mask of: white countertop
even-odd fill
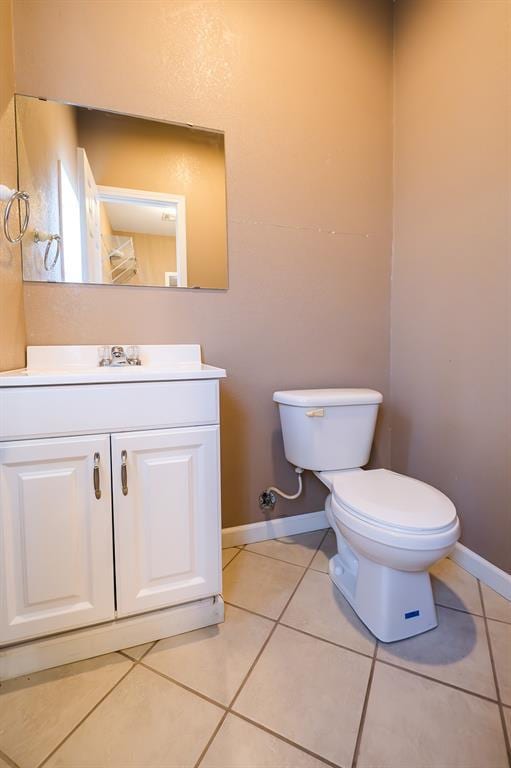
[[[0,373],[0,387],[43,386],[75,384],[122,383],[130,382],[208,379],[218,379],[227,376],[224,369],[204,364],[201,359],[200,345],[139,345],[142,366],[98,366],[98,346],[94,345],[65,346],[27,347],[27,368]],[[130,344],[121,344],[126,348]]]

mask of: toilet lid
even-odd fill
[[[365,520],[379,525],[402,530],[412,531],[417,533],[439,531],[452,525],[456,519],[456,510],[454,504],[440,491],[418,480],[383,469],[341,474],[334,479],[333,494],[337,502],[348,511]]]

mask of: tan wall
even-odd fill
[[[165,285],[165,272],[169,271],[176,272],[176,238],[171,236],[128,232],[117,232],[113,234],[124,235],[132,238],[137,262],[137,274],[129,280],[130,285]]]
[[[462,517],[462,542],[503,569],[511,569],[511,500],[510,259],[510,107],[511,3],[494,0],[457,3],[436,0],[398,0],[396,7],[395,96],[395,249],[392,288],[392,467],[438,486],[453,498]]]
[[[24,278],[31,280],[62,280],[63,258],[59,259],[51,273],[44,269],[45,243],[34,243],[34,231],[58,235],[61,230],[61,220],[59,204],[59,161],[63,164],[71,184],[77,193],[77,167],[76,150],[78,138],[75,107],[28,98],[18,98],[16,102],[18,159],[20,174],[20,182],[29,194],[32,203],[30,225],[23,242]]]
[[[151,122],[123,115],[115,115],[79,109],[79,142],[86,150],[96,182],[100,185],[125,187],[186,196],[187,260],[188,286],[227,288],[226,198],[224,144],[222,135],[156,122]]]
[[[21,258],[19,246],[9,244],[4,237],[2,228],[0,231],[0,370],[8,370],[25,366],[25,322],[23,310],[23,295],[21,275]],[[14,79],[11,14],[12,16],[11,0],[0,0],[0,182],[12,188],[17,186],[14,103]],[[16,232],[18,223],[12,215],[12,231]],[[4,203],[0,203],[0,214],[3,218]]]
[[[296,476],[284,459],[277,411],[271,393],[278,388],[365,385],[388,393],[389,290],[391,218],[392,3],[379,0],[327,0],[284,2],[151,2],[126,2],[75,0],[25,0],[16,3],[16,51],[17,87],[24,92],[226,131],[229,270],[228,292],[189,292],[150,288],[27,284],[25,290],[29,341],[34,344],[103,343],[108,338],[128,339],[133,343],[201,342],[206,362],[227,367],[229,377],[222,385],[223,525],[261,520],[257,494],[272,481],[292,488]],[[275,516],[322,509],[326,491],[309,472],[304,497],[297,502],[278,502]],[[375,464],[388,462],[388,431],[383,423],[376,444]]]

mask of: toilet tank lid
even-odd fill
[[[279,391],[275,392],[272,399],[277,403],[301,407],[312,407],[335,406],[358,405],[376,404],[381,403],[383,398],[381,393],[372,389],[354,388],[330,388],[326,389],[310,389]]]

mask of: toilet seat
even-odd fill
[[[383,469],[360,472],[341,472],[333,478],[332,491],[332,511],[340,524],[369,539],[401,548],[414,549],[427,549],[450,544],[459,534],[459,523],[454,505],[443,493],[418,480]]]

